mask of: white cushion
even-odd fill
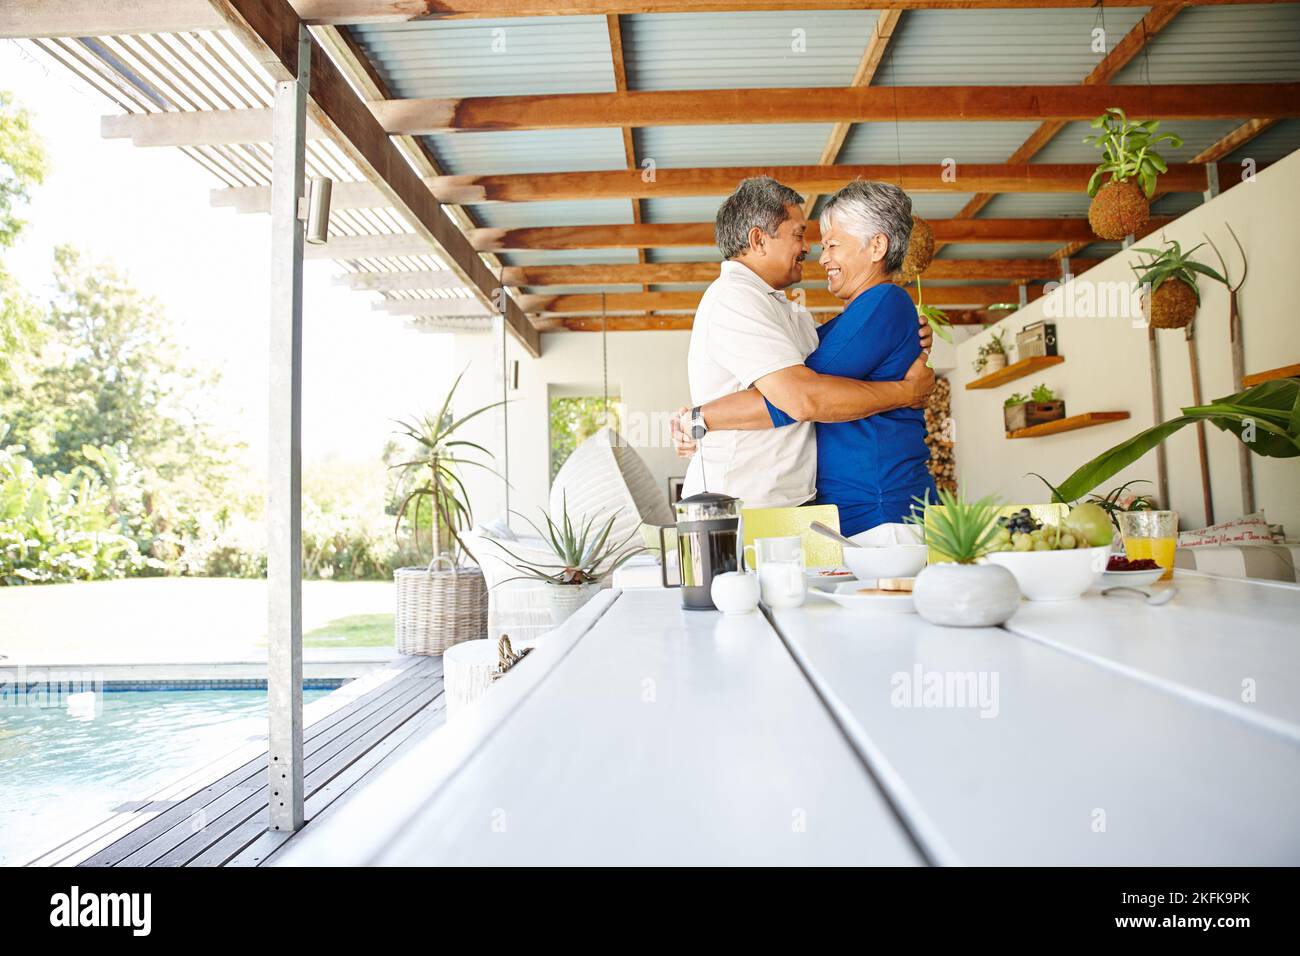
[[[1273,534],[1263,512],[1261,511],[1229,521],[1216,524],[1205,528],[1182,532],[1178,536],[1178,547],[1185,548],[1224,545],[1256,545],[1273,543]]]

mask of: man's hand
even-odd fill
[[[690,413],[690,407],[683,406],[678,409],[671,419],[671,434],[674,447],[678,456],[682,458],[690,458],[697,452],[697,442],[686,434],[682,425],[682,419]]]
[[[923,355],[929,353],[932,347],[933,337],[933,330],[930,325],[927,317],[918,314],[919,330],[920,343]]]
[[[911,389],[911,400],[907,406],[913,408],[924,408],[928,403],[930,397],[934,390],[936,381],[934,373],[927,363],[927,353],[923,351],[909,368],[902,382]]]

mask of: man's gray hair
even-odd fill
[[[715,222],[715,236],[717,245],[724,259],[733,259],[748,249],[750,229],[757,227],[770,236],[775,236],[780,226],[788,218],[787,205],[802,205],[804,198],[792,189],[769,177],[756,177],[743,180],[719,208]]]
[[[857,180],[844,186],[829,199],[820,215],[821,234],[823,239],[829,231],[832,219],[844,230],[858,238],[864,246],[876,235],[884,234],[888,240],[884,266],[892,273],[901,267],[907,250],[913,225],[911,198],[899,187],[886,183]]]

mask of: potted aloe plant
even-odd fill
[[[1167,164],[1154,147],[1165,141],[1173,148],[1180,148],[1184,141],[1174,133],[1158,133],[1159,121],[1129,121],[1122,109],[1110,108],[1091,122],[1092,128],[1100,132],[1085,138],[1084,142],[1101,149],[1103,158],[1089,180],[1087,191],[1091,199],[1088,215],[1090,225],[1098,237],[1109,240],[1120,240],[1146,226],[1150,215],[1150,201],[1154,194],[1158,175],[1168,171]]]
[[[1001,535],[996,498],[989,496],[972,503],[942,488],[938,493],[938,505],[919,501],[925,510],[914,509],[907,521],[919,529],[924,542],[939,560],[923,569],[914,583],[913,598],[918,614],[928,622],[948,626],[977,627],[999,625],[1009,619],[1019,607],[1020,591],[1014,575],[1004,567],[983,561],[984,557],[997,548]]]
[[[1149,261],[1130,266],[1137,276],[1138,283],[1149,290],[1146,294],[1150,323],[1157,328],[1185,328],[1194,319],[1200,300],[1197,278],[1198,273],[1227,285],[1227,281],[1220,273],[1201,263],[1191,260],[1191,255],[1204,244],[1199,244],[1184,253],[1177,241],[1170,240],[1164,250],[1146,248],[1133,250],[1151,257]]]
[[[429,565],[394,569],[396,590],[395,641],[398,653],[439,655],[455,643],[486,636],[488,607],[485,577],[460,536],[473,522],[469,496],[459,472],[464,468],[478,468],[500,478],[498,471],[477,456],[493,457],[485,448],[458,436],[461,428],[470,420],[504,403],[495,402],[456,418],[451,412],[453,399],[464,373],[459,374],[436,414],[397,423],[415,450],[410,459],[391,466],[399,472],[399,486],[406,489],[396,510],[395,533],[400,536],[404,519],[410,530],[411,545],[417,553],[423,549],[421,532],[427,528]]]
[[[593,596],[602,581],[631,557],[648,549],[640,546],[629,547],[629,542],[641,532],[639,527],[621,542],[610,542],[610,534],[620,512],[616,512],[602,522],[597,515],[588,515],[577,524],[569,515],[566,494],[562,499],[562,513],[558,522],[543,510],[545,530],[523,514],[518,516],[529,523],[549,545],[554,561],[527,560],[516,554],[503,542],[496,544],[513,559],[512,567],[520,574],[505,580],[531,579],[544,582],[547,586],[553,622],[557,626],[565,621]]]

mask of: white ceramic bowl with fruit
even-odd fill
[[[994,552],[987,556],[987,561],[1006,567],[1015,577],[1023,596],[1032,601],[1054,601],[1075,599],[1083,595],[1103,574],[1109,554],[1109,545],[1066,550],[1012,551]]]
[[[1005,567],[1014,575],[1024,597],[1035,602],[1077,599],[1102,577],[1109,557],[1112,528],[1108,516],[1097,505],[1081,504],[1072,509],[1059,526],[1046,525],[1032,518],[1027,509],[1002,519],[995,545],[997,549],[987,555],[988,561]]]

